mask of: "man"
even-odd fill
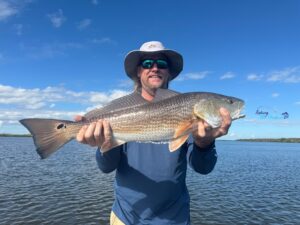
[[[192,137],[175,152],[170,152],[167,144],[159,144],[130,142],[104,153],[100,152],[102,146],[114,146],[113,132],[108,122],[101,120],[88,126],[84,126],[76,136],[79,142],[99,147],[96,157],[99,168],[106,173],[116,170],[115,185],[115,200],[112,209],[110,224],[153,224],[157,225],[168,224],[190,224],[189,205],[189,196],[185,181],[188,163],[197,173],[206,174],[212,171],[215,165],[217,158],[214,142],[216,138],[226,134],[231,124],[231,119],[229,113],[226,109],[219,109],[223,119],[221,127],[213,129],[204,121],[198,121],[198,129],[193,133]],[[148,102],[154,101],[158,88],[168,88],[169,82],[179,75],[183,67],[183,58],[178,52],[164,48],[161,42],[153,41],[144,43],[139,50],[132,51],[125,57],[125,70],[127,74],[135,83],[135,90],[134,95],[138,95]]]

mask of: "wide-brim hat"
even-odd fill
[[[171,77],[170,80],[173,80],[182,71],[183,67],[183,59],[182,55],[175,51],[170,49],[166,49],[161,42],[157,41],[151,41],[145,43],[141,46],[139,50],[135,50],[128,53],[125,58],[124,64],[125,70],[127,74],[131,79],[135,80],[137,77],[137,68],[140,64],[142,59],[146,59],[144,58],[149,57],[152,55],[162,54],[167,57]]]

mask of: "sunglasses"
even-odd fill
[[[153,67],[154,63],[157,65],[157,68],[162,69],[167,69],[168,67],[168,62],[165,60],[159,59],[155,60],[151,59],[146,59],[141,62],[141,66],[145,69],[149,69]]]

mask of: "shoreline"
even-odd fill
[[[289,143],[300,143],[300,138],[251,138],[249,139],[238,139],[235,141],[239,141],[256,142],[272,142]]]
[[[0,137],[32,137],[32,135],[30,134],[14,134],[0,133]]]
[[[289,143],[300,143],[300,138],[251,138],[247,139],[241,139],[231,140],[234,141],[238,141],[255,142],[272,142]],[[32,137],[32,135],[30,134],[16,134],[0,133],[0,137]],[[221,141],[225,141],[223,140],[218,140]]]

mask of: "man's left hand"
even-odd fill
[[[193,132],[194,141],[197,146],[201,148],[205,148],[211,144],[217,138],[227,134],[229,129],[231,125],[231,119],[230,114],[228,110],[224,108],[220,108],[220,114],[222,118],[222,122],[220,126],[216,128],[212,128],[207,122],[203,121],[198,122],[198,129]]]

